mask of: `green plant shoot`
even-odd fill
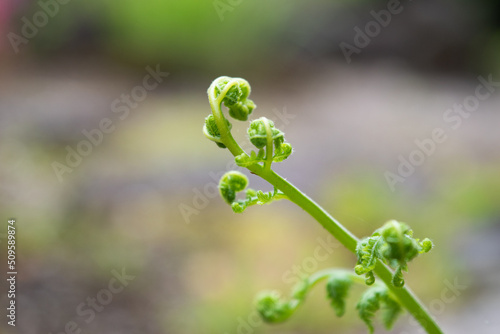
[[[271,184],[274,190],[267,192],[248,188],[248,179],[243,173],[236,171],[227,172],[218,183],[221,196],[231,207],[235,213],[241,213],[250,206],[267,204],[277,200],[288,199],[307,212],[341,243],[359,258],[353,270],[335,269],[322,270],[305,279],[294,287],[289,298],[282,298],[277,291],[263,291],[257,297],[256,304],[258,312],[266,322],[275,323],[285,321],[303,304],[309,291],[321,281],[326,280],[326,294],[336,315],[340,317],[346,312],[346,301],[353,284],[361,284],[367,288],[356,305],[359,317],[367,326],[370,333],[374,331],[373,319],[377,311],[382,310],[382,322],[387,329],[391,328],[399,315],[406,309],[421,325],[430,334],[444,333],[428,311],[405,285],[403,273],[408,271],[408,263],[419,255],[430,251],[433,247],[431,240],[426,238],[421,241],[413,238],[413,232],[407,224],[391,220],[375,231],[371,236],[359,240],[315,202],[282,177],[273,171],[272,164],[283,162],[293,153],[292,145],[285,141],[285,134],[274,126],[273,122],[264,117],[251,121],[247,132],[250,142],[256,148],[249,153],[245,152],[234,139],[231,133],[232,125],[222,112],[222,105],[228,108],[229,115],[235,120],[246,121],[257,106],[249,98],[251,91],[249,83],[243,79],[222,76],[213,81],[208,90],[208,96],[212,114],[206,117],[203,129],[205,136],[221,148],[229,150],[238,166],[247,168],[250,172],[259,176]],[[380,277],[380,282],[375,282],[375,276]]]

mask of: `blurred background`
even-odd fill
[[[431,237],[437,248],[412,263],[406,281],[448,333],[499,333],[498,309],[500,297],[500,112],[500,13],[497,1],[367,1],[161,0],[137,1],[1,0],[0,5],[0,215],[4,226],[0,231],[2,268],[6,269],[6,220],[17,219],[17,327],[6,324],[6,280],[1,281],[2,333],[210,333],[218,334],[283,333],[366,333],[366,329],[356,315],[355,304],[362,289],[353,291],[345,317],[337,319],[327,302],[323,285],[315,289],[302,308],[287,323],[269,326],[258,319],[253,306],[254,296],[263,289],[276,289],[287,295],[298,277],[326,267],[352,267],[356,258],[330,239],[320,225],[292,203],[281,201],[269,206],[252,207],[238,216],[217,195],[215,186],[222,173],[233,168],[231,155],[206,139],[201,132],[203,121],[210,111],[205,92],[213,79],[222,75],[245,77],[252,86],[252,98],[258,106],[252,116],[272,118],[296,151],[287,161],[276,165],[276,170],[315,200],[359,237],[366,236],[391,218],[410,223],[417,237]],[[393,333],[421,333],[419,327],[405,314],[394,327]],[[233,122],[234,135],[244,143],[247,124]],[[268,191],[270,186],[250,175],[251,187]],[[433,137],[436,130],[442,134],[438,143]]]

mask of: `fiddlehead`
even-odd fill
[[[214,90],[215,97],[220,99],[229,110],[229,115],[234,118],[243,121],[247,120],[249,116],[255,108],[256,106],[252,100],[248,99],[251,91],[250,86],[246,80],[238,78],[220,77],[214,81]]]
[[[268,129],[270,133],[270,139],[274,142],[284,142],[284,133],[275,127],[273,122],[264,117],[258,119],[251,122],[247,132],[251,143],[259,149],[263,148],[267,145],[268,139]]]
[[[383,226],[375,231],[371,236],[359,241],[355,251],[358,259],[355,271],[358,275],[366,274],[366,284],[369,285],[373,284],[375,280],[373,273],[378,259],[396,269],[392,278],[392,284],[396,287],[400,287],[404,286],[403,271],[408,271],[407,263],[420,254],[428,252],[432,249],[433,245],[431,240],[427,238],[421,242],[417,239],[413,239],[413,231],[406,224],[391,220]]]
[[[256,105],[248,97],[251,91],[249,83],[245,80],[241,78],[233,78],[222,76],[213,81],[207,92],[211,108],[212,115],[206,118],[204,129],[205,135],[211,140],[215,141],[218,146],[222,148],[228,148],[235,156],[244,152],[231,135],[231,123],[229,123],[222,112],[221,108],[223,103],[229,110],[229,115],[235,119],[245,121],[256,107]]]
[[[259,150],[257,154],[253,150],[249,156],[245,153],[244,153],[235,157],[236,164],[241,167],[245,167],[262,162],[270,168],[271,162],[280,162],[288,158],[292,152],[292,148],[290,144],[285,142],[284,133],[275,127],[273,122],[264,117],[259,118],[259,119],[252,121],[248,130],[249,141]]]
[[[305,281],[298,284],[294,289],[289,300],[283,299],[278,291],[262,291],[256,298],[256,307],[263,320],[269,323],[277,323],[285,321],[295,312],[298,307],[305,299],[307,293],[310,286],[308,282]]]
[[[270,323],[278,323],[287,320],[298,308],[305,300],[308,293],[318,282],[328,277],[331,273],[331,271],[321,271],[303,280],[295,285],[288,300],[281,297],[280,293],[274,290],[268,291],[264,291],[258,294],[256,298],[256,307],[263,320]]]
[[[221,135],[216,123],[215,118],[211,113],[210,115],[206,117],[205,122],[203,129],[203,132],[207,138],[215,142],[218,146],[222,148],[226,148],[226,147],[222,142]],[[231,130],[232,126],[232,125],[226,118],[226,124],[229,130]]]
[[[237,171],[232,171],[224,174],[219,183],[219,189],[221,196],[228,204],[232,204],[236,198],[236,193],[243,191],[247,187],[248,183],[248,178],[243,174]]]
[[[334,272],[330,277],[327,284],[327,296],[331,301],[331,305],[335,312],[338,317],[340,317],[344,315],[346,307],[346,300],[348,296],[349,289],[350,289],[353,283],[352,274],[350,275],[344,272]]]
[[[321,271],[313,275],[299,284],[295,291],[300,291],[300,294],[293,293],[288,301],[280,298],[278,292],[269,292],[259,295],[257,309],[266,322],[279,322],[288,319],[304,301],[307,294],[314,285],[321,280],[327,278],[327,296],[330,300],[330,304],[338,317],[343,316],[346,310],[346,301],[351,287],[355,282],[372,286],[363,293],[356,306],[360,318],[367,326],[370,333],[374,332],[373,319],[376,312],[382,308],[382,321],[386,329],[390,329],[403,310],[397,298],[393,296],[386,285],[375,284],[374,272],[378,259],[396,268],[391,282],[394,287],[402,287],[404,283],[402,271],[407,271],[407,263],[420,254],[430,251],[433,246],[429,238],[420,242],[412,237],[413,232],[407,225],[393,220],[376,230],[373,235],[358,242],[356,253],[359,261],[355,267],[355,273],[343,270],[331,270]],[[358,276],[366,273],[365,280]]]
[[[365,284],[361,279],[352,272],[338,269],[326,269],[318,272],[298,283],[294,288],[288,300],[281,297],[277,291],[266,291],[259,294],[256,299],[256,307],[263,320],[270,323],[276,323],[285,321],[291,316],[305,300],[307,295],[317,283],[323,280],[327,279],[326,291],[330,304],[338,317],[342,317],[345,313],[346,309],[346,302],[351,288],[354,283]],[[376,312],[383,306],[382,321],[386,329],[390,329],[398,317],[402,312],[402,308],[396,298],[392,296],[386,286],[380,284],[367,289],[362,295],[356,305],[360,319],[366,324],[370,333],[374,331],[373,320]]]
[[[400,304],[390,295],[386,286],[377,286],[369,289],[364,292],[357,304],[356,307],[359,317],[364,321],[368,328],[370,333],[374,333],[373,318],[376,312],[383,306],[384,306],[382,317],[382,321],[386,329],[391,329],[398,316],[402,311]]]
[[[255,204],[261,205],[273,202],[271,201],[287,198],[284,194],[276,188],[271,192],[265,193],[259,190],[247,189],[246,188],[248,184],[248,178],[240,172],[236,171],[231,171],[224,174],[219,183],[219,189],[221,196],[232,208],[235,213],[242,213],[248,206],[257,205]],[[236,193],[246,190],[244,199],[236,200]]]

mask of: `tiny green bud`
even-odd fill
[[[356,265],[354,269],[356,274],[358,275],[362,275],[365,271],[363,266],[361,265]]]
[[[271,323],[277,323],[285,321],[286,319],[290,317],[294,310],[288,303],[287,301],[281,299],[279,292],[275,291],[264,291],[257,296],[256,305],[257,310],[263,319],[265,321]]]
[[[361,297],[356,306],[359,316],[366,324],[370,333],[374,333],[373,318],[378,310],[382,309],[382,321],[387,330],[391,329],[396,319],[402,311],[401,307],[397,301],[391,297],[386,287],[372,287],[364,292]]]
[[[340,317],[344,315],[346,307],[346,300],[350,289],[353,283],[353,281],[350,276],[350,274],[339,272],[331,275],[326,286],[328,297],[331,301],[331,305],[334,309],[337,316]]]
[[[265,122],[267,121],[272,132],[271,137],[274,143],[281,140],[282,143],[284,137],[284,133],[274,127],[274,123],[270,120],[268,120],[264,117],[263,117],[256,120],[252,121],[248,130],[248,134],[251,142],[255,146],[260,149],[265,147],[267,144],[267,132]]]
[[[205,122],[203,129],[203,131],[206,137],[211,140],[215,142],[218,146],[222,148],[226,148],[226,146],[222,143],[221,142],[221,137],[220,132],[217,126],[214,115],[210,113],[210,115],[206,117]],[[232,127],[232,124],[226,119],[226,123],[229,129],[233,128]]]
[[[248,199],[249,198],[257,196],[257,191],[253,189],[248,189],[246,193]]]
[[[241,213],[245,210],[246,206],[245,203],[243,203],[238,201],[231,203],[232,210],[236,213]]]
[[[433,244],[431,240],[427,238],[425,238],[420,244],[420,245],[422,248],[421,252],[419,253],[426,253],[430,251],[433,247]]]
[[[218,97],[222,94],[224,94],[222,101],[229,110],[230,117],[243,121],[247,120],[249,116],[256,107],[255,103],[251,100],[248,97],[251,91],[250,86],[246,80],[240,78],[220,77],[215,80],[215,97]],[[231,83],[231,87],[226,91],[227,85]]]
[[[234,118],[243,121],[247,120],[249,115],[250,115],[255,108],[256,107],[253,101],[249,99],[245,99],[244,101],[235,103],[235,104],[229,107],[229,115]]]
[[[273,157],[273,161],[276,162],[280,162],[286,159],[292,154],[293,150],[291,144],[287,143],[282,143],[276,150],[275,154]]]
[[[235,157],[235,164],[241,167],[247,167],[251,165],[257,163],[249,157],[246,153],[243,153]]]
[[[384,225],[380,230],[381,234],[385,241],[385,243],[381,249],[381,252],[388,261],[393,261],[396,263],[400,263],[404,261],[409,261],[418,255],[420,249],[416,240],[412,238],[413,232],[406,224],[391,220]]]
[[[356,253],[358,257],[358,262],[355,267],[355,271],[358,275],[366,273],[366,284],[374,283],[374,277],[372,271],[375,267],[377,259],[396,269],[392,279],[392,284],[396,287],[403,287],[405,283],[403,276],[403,271],[408,271],[407,263],[420,254],[432,250],[432,242],[427,238],[420,243],[413,236],[413,232],[408,225],[394,220],[391,220],[375,231],[372,235],[359,241],[356,249]]]
[[[248,184],[248,179],[245,175],[240,172],[236,171],[231,171],[224,174],[219,183],[219,188],[221,196],[228,204],[232,204],[235,200],[236,196],[236,193],[241,191],[245,189]]]

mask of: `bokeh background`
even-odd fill
[[[500,13],[497,1],[400,1],[399,12],[347,61],[339,45],[355,43],[356,30],[375,20],[372,12],[387,9],[389,1],[255,1],[136,0],[37,1],[1,0],[0,7],[0,165],[1,267],[6,271],[6,221],[13,216],[17,221],[18,271],[16,328],[6,325],[6,280],[1,281],[1,333],[212,333],[366,333],[353,308],[361,289],[354,291],[344,318],[336,318],[326,299],[323,286],[316,288],[302,308],[287,323],[269,326],[256,319],[253,298],[262,289],[277,289],[286,295],[292,287],[291,279],[326,267],[352,267],[356,258],[328,239],[328,234],[312,218],[288,201],[250,209],[238,216],[214,192],[217,180],[231,165],[231,155],[205,139],[201,131],[204,118],[210,111],[205,92],[212,80],[221,75],[245,77],[251,84],[256,117],[265,116],[274,120],[296,152],[276,169],[325,208],[359,237],[368,235],[386,221],[394,218],[411,224],[417,237],[431,237],[437,248],[412,263],[406,280],[448,333],[498,333],[500,297],[500,86],[493,87],[494,92],[454,128],[444,119],[446,111],[475,93],[479,76],[500,82]],[[391,188],[385,178],[418,148],[414,141],[428,139],[435,128],[442,128],[447,138],[406,178]],[[88,300],[104,296],[117,271],[129,276],[125,287],[90,317]],[[139,100],[123,102],[142,83],[150,68],[165,72],[157,86]],[[98,129],[104,118],[112,128],[95,145],[85,146],[85,132]],[[421,331],[406,314],[396,323],[393,333],[417,333]],[[233,124],[237,139],[245,141],[246,123]],[[251,187],[270,191],[267,184],[250,175]],[[78,160],[66,161],[70,149],[87,152]],[[315,256],[318,246],[329,255],[326,259]]]

